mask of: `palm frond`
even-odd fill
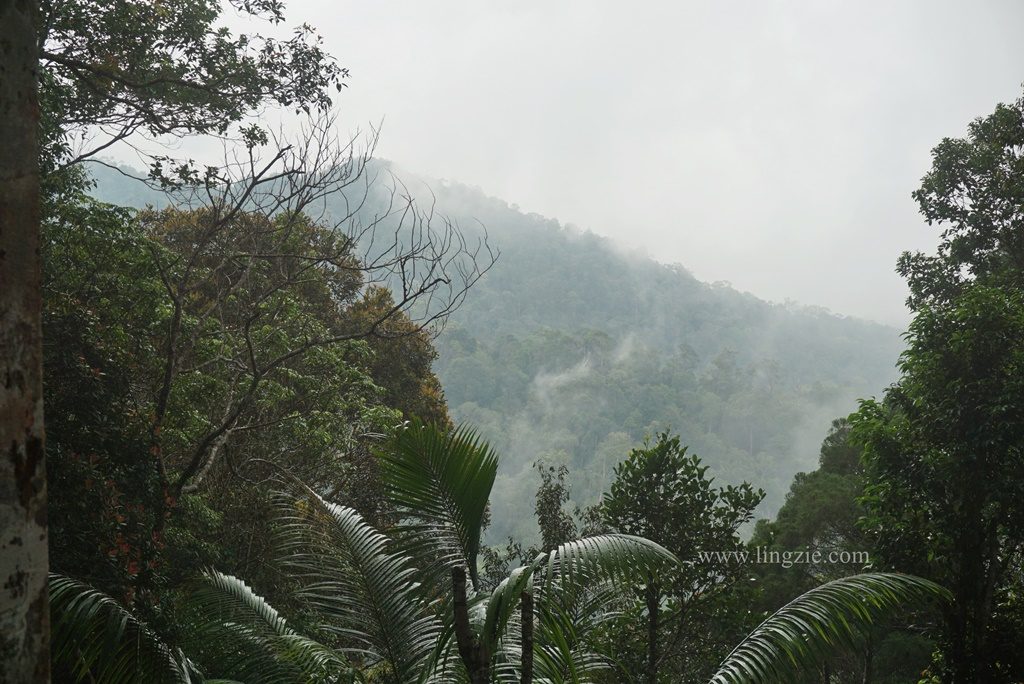
[[[397,435],[390,450],[382,459],[382,474],[389,497],[399,508],[405,519],[404,527],[410,534],[410,548],[431,566],[420,568],[446,581],[448,568],[458,564],[466,566],[474,587],[478,587],[477,561],[481,532],[489,497],[497,471],[498,457],[473,430],[464,427],[445,432],[433,426],[414,421]]]
[[[541,603],[538,611],[535,639],[535,670],[541,681],[558,682],[588,681],[598,672],[606,672],[614,669],[615,664],[611,657],[590,650],[587,637],[592,634],[603,624],[620,615],[613,607],[622,597],[622,590],[607,582],[600,582],[571,591],[549,596],[548,600]]]
[[[556,584],[563,587],[570,585],[585,586],[596,579],[618,584],[624,582],[632,587],[638,584],[638,578],[644,578],[649,574],[679,563],[678,558],[662,546],[642,537],[624,534],[606,534],[584,538],[563,544],[543,558],[533,561],[537,564],[538,579],[544,586]]]
[[[564,544],[549,553],[540,554],[528,565],[515,569],[488,597],[480,636],[490,653],[497,654],[508,650],[508,644],[502,649],[502,641],[519,644],[514,635],[509,635],[509,625],[517,613],[522,592],[534,593],[538,629],[535,635],[538,670],[563,671],[590,671],[597,666],[605,667],[608,661],[583,649],[577,636],[600,622],[602,613],[611,613],[610,606],[626,586],[635,586],[650,574],[679,561],[674,555],[659,545],[644,538],[629,535],[612,534],[586,538]]]
[[[217,659],[218,669],[250,684],[262,682],[331,682],[352,681],[352,667],[334,650],[295,632],[273,607],[240,579],[211,570],[204,573],[190,595],[192,637],[197,649],[203,650]]]
[[[341,650],[389,672],[388,679],[397,682],[413,681],[434,647],[441,624],[428,609],[417,575],[408,558],[393,550],[391,540],[376,531],[353,509],[328,503],[307,488],[299,499],[286,493],[276,497],[281,522],[277,533],[283,564],[302,584],[299,594],[324,620],[321,628],[338,638]]]
[[[949,592],[935,583],[918,577],[892,573],[868,573],[838,579],[808,591],[774,613],[740,643],[725,659],[710,684],[759,684],[794,681],[799,675],[817,667],[840,647],[855,646],[870,626],[902,604],[911,604],[949,598]]]
[[[86,584],[61,575],[51,574],[49,580],[51,616],[51,656],[55,665],[79,681],[95,682],[99,684],[140,683],[144,682],[186,684],[196,680],[198,673],[181,652],[166,645],[154,632],[114,599]]]

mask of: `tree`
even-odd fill
[[[1024,156],[1020,153],[1024,138],[1024,101],[1024,96],[1011,104],[999,104],[991,115],[977,119],[970,124],[968,136],[962,139],[944,139],[932,152],[932,166],[913,196],[928,224],[943,225],[936,255],[906,252],[899,258],[898,271],[908,282],[911,292],[907,305],[915,312],[923,307],[947,304],[960,292],[974,282],[997,282],[1008,288],[1020,288],[1024,282],[1024,218],[1019,210],[1024,198]]]
[[[765,494],[745,483],[739,486],[713,487],[705,466],[681,444],[679,439],[662,432],[656,440],[630,452],[629,457],[615,468],[615,479],[601,503],[602,518],[610,530],[645,537],[665,547],[686,563],[669,571],[647,576],[643,593],[646,654],[642,666],[638,662],[635,670],[644,670],[646,683],[654,684],[662,674],[671,673],[674,682],[684,677],[702,677],[701,669],[713,667],[720,657],[709,637],[722,615],[716,613],[715,605],[728,600],[728,589],[740,579],[744,568],[733,553],[743,549],[738,528],[752,519],[753,511]],[[620,645],[622,658],[627,659],[640,650],[630,645]],[[698,655],[704,648],[711,652],[710,659],[701,662]],[[701,616],[717,616],[705,625]]]
[[[853,418],[856,438],[865,446],[867,525],[883,558],[896,568],[919,571],[950,586],[956,600],[945,611],[941,669],[951,683],[1017,680],[1023,675],[1010,655],[1021,646],[1008,647],[995,625],[1007,621],[1007,592],[1014,583],[1013,569],[1020,567],[1024,510],[1020,497],[1024,436],[1024,268],[1024,155],[1024,97],[1011,105],[999,105],[993,114],[972,122],[967,139],[945,139],[933,152],[933,166],[914,195],[927,222],[944,226],[936,255],[903,254],[898,267],[912,289],[908,304],[915,315],[906,337],[908,346],[900,360],[901,380],[885,392],[884,401],[867,401]]]
[[[0,1],[0,51],[4,55],[0,71],[0,204],[0,378],[0,445],[4,455],[0,460],[0,577],[3,581],[0,603],[0,675],[10,683],[49,682],[49,613],[47,599],[47,520],[43,408],[40,270],[39,247],[40,219],[40,187],[37,131],[39,112],[37,89],[38,57],[35,29],[38,12],[37,2]]]
[[[48,400],[62,409],[48,453],[61,498],[55,522],[62,545],[56,558],[62,568],[100,586],[160,628],[170,627],[173,589],[194,567],[219,562],[233,570],[246,569],[271,523],[264,513],[265,490],[251,486],[283,463],[328,496],[340,497],[358,486],[362,498],[349,500],[376,522],[384,520],[372,450],[408,412],[447,421],[444,399],[432,374],[430,336],[494,259],[484,237],[474,245],[453,224],[422,210],[397,180],[373,187],[374,207],[366,206],[376,175],[365,170],[377,136],[346,141],[336,137],[331,98],[348,73],[323,51],[312,28],[300,26],[288,40],[237,34],[220,25],[224,5],[208,0],[152,2],[78,0],[45,5],[35,32],[41,50],[42,160],[48,289],[46,322],[56,344],[47,348]],[[165,210],[123,211],[89,200],[83,162],[95,162],[115,145],[135,149],[150,167],[146,183],[168,193]],[[220,163],[205,166],[167,153],[181,137],[204,136],[224,149]],[[240,13],[275,24],[284,21],[282,2],[241,0],[231,6]],[[301,128],[287,137],[264,124],[268,108],[296,111]],[[389,364],[388,354],[407,362]],[[406,404],[388,407],[400,395]]]
[[[165,568],[165,547],[183,506],[190,512],[176,530],[202,550],[202,536],[233,519],[253,491],[225,495],[266,472],[247,468],[246,455],[289,461],[298,474],[330,493],[342,494],[341,469],[350,467],[348,482],[363,481],[361,511],[376,516],[371,446],[400,421],[399,413],[383,404],[401,395],[409,404],[393,408],[447,421],[443,397],[430,371],[429,332],[460,304],[469,286],[488,268],[454,225],[421,210],[398,182],[373,190],[377,205],[366,207],[373,180],[365,169],[376,139],[341,141],[334,133],[330,91],[342,87],[346,72],[321,50],[314,31],[302,26],[289,41],[235,34],[218,25],[221,3],[187,0],[157,7],[129,0],[82,2],[47,4],[41,23],[44,176],[48,302],[46,321],[62,344],[49,347],[49,400],[65,409],[51,453],[62,493],[60,562],[129,602]],[[117,143],[134,145],[151,164],[148,183],[167,191],[171,209],[138,212],[107,207],[85,197],[88,180],[80,167]],[[171,137],[213,135],[225,149],[219,165],[202,167],[152,151]],[[252,116],[277,105],[304,112],[302,130],[286,139]],[[284,19],[281,2],[236,2],[239,12],[278,23]],[[262,516],[249,515],[223,538],[247,531],[251,542]],[[210,563],[215,558],[189,549],[189,563]],[[183,500],[205,488],[217,490],[207,501]],[[242,559],[228,551],[233,569],[248,565],[249,550]],[[98,548],[108,561],[90,563]]]
[[[251,484],[274,474],[264,463],[286,467],[333,501],[343,501],[377,525],[388,515],[373,450],[402,421],[402,407],[422,408],[447,421],[429,365],[433,352],[421,318],[437,312],[418,309],[414,321],[378,286],[362,287],[376,273],[353,254],[349,238],[305,217],[241,212],[219,228],[210,210],[170,209],[138,213],[86,200],[52,206],[44,232],[47,400],[54,409],[48,448],[54,491],[55,570],[88,582],[155,620],[166,592],[209,564],[260,581],[268,570],[260,558],[271,551],[267,491]],[[203,449],[207,457],[186,481],[181,479]],[[398,388],[404,404],[395,404],[388,387]]]
[[[366,339],[373,355],[369,370],[374,379],[385,391],[383,399],[386,405],[400,410],[405,417],[416,417],[427,423],[445,427],[451,424],[442,386],[431,368],[437,356],[429,332],[405,314],[385,316],[396,305],[392,294],[386,287],[378,286],[368,290],[346,315],[356,328],[361,326],[356,321],[362,321],[362,327],[367,328],[375,321],[384,318],[376,334]]]
[[[774,521],[759,520],[748,546],[752,553],[765,557],[777,552],[779,558],[793,558],[795,553],[804,552],[806,562],[757,564],[751,568],[761,590],[756,602],[759,611],[769,614],[801,594],[825,582],[862,572],[871,565],[872,549],[869,536],[857,526],[866,511],[860,500],[864,486],[861,451],[850,439],[851,427],[848,419],[840,418],[833,421],[820,449],[818,470],[796,474],[786,500]],[[934,649],[934,642],[916,619],[920,615],[912,615],[877,627],[845,653],[841,653],[826,663],[828,676],[843,682],[893,682],[910,680],[927,667]],[[930,614],[923,627],[931,627]]]
[[[989,682],[1015,678],[1021,674],[1005,672],[1001,656],[992,649],[996,599],[1012,576],[1006,574],[1020,563],[1024,509],[1020,498],[1024,418],[1024,296],[1021,292],[973,283],[941,306],[921,306],[909,329],[907,350],[901,360],[902,379],[886,391],[884,402],[866,401],[854,417],[855,435],[865,446],[867,526],[883,559],[900,570],[917,571],[951,587],[956,602],[946,610],[943,646],[944,663],[950,682]]]
[[[541,478],[541,483],[538,488],[535,500],[535,513],[541,533],[541,550],[546,552],[554,549],[564,543],[577,539],[577,528],[572,516],[563,509],[570,499],[569,488],[565,481],[568,475],[568,468],[563,464],[558,466],[550,465],[538,460],[534,465]]]
[[[348,72],[320,48],[320,39],[310,26],[299,26],[287,41],[254,34],[235,34],[218,24],[224,6],[211,0],[173,0],[156,5],[135,0],[44,2],[37,35],[41,51],[42,80],[41,99],[48,126],[44,128],[44,168],[50,173],[86,160],[97,161],[97,156],[118,142],[130,144],[151,161],[154,181],[186,181],[208,173],[189,160],[176,161],[164,154],[153,153],[146,143],[163,144],[173,139],[197,135],[233,136],[251,146],[267,139],[267,130],[255,116],[266,106],[321,113],[330,109],[332,91],[341,89]],[[284,22],[284,3],[279,0],[234,0],[229,6],[244,16],[273,25]]]
[[[200,681],[203,668],[251,682],[346,681],[413,682],[477,682],[590,681],[611,666],[608,660],[589,650],[588,634],[614,613],[614,596],[640,578],[670,566],[678,559],[651,541],[627,535],[609,534],[566,543],[516,569],[492,591],[481,591],[471,562],[479,545],[479,530],[496,466],[493,452],[466,429],[445,433],[415,423],[399,435],[384,463],[388,489],[404,516],[397,528],[384,532],[373,529],[351,508],[330,504],[296,480],[285,477],[277,501],[281,524],[278,530],[288,571],[301,580],[300,592],[317,611],[313,622],[289,622],[240,579],[209,570],[193,589],[189,655],[166,646],[155,633],[101,593],[62,578],[54,582],[54,602],[62,607],[56,652],[73,663],[78,680],[93,674],[98,682],[130,681],[144,672],[150,681]],[[861,575],[819,587],[778,611],[735,648],[714,676],[716,684],[758,681],[770,674],[783,678],[817,663],[837,643],[846,643],[898,604],[943,596],[942,590],[927,581],[901,575]]]
[[[781,552],[818,551],[824,559],[832,551],[869,552],[868,538],[858,527],[858,520],[865,512],[857,499],[862,495],[864,483],[860,461],[861,449],[849,442],[851,426],[846,418],[840,418],[833,421],[820,449],[818,470],[807,473],[796,473],[784,504],[773,521],[759,520],[749,545],[752,549],[777,550]],[[773,610],[809,588],[836,577],[853,574],[868,564],[869,559],[860,558],[845,564],[829,562],[800,564],[787,568],[771,565],[757,569],[765,594],[763,599],[768,609]]]

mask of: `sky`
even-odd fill
[[[930,151],[943,137],[964,135],[969,121],[1021,96],[1024,79],[1024,0],[675,0],[667,2],[437,0],[370,2],[290,0],[287,22],[317,26],[329,51],[352,73],[341,102],[342,121],[353,127],[384,120],[377,154],[412,172],[471,184],[524,209],[587,229],[666,263],[680,263],[704,281],[722,281],[771,301],[792,300],[899,326],[906,324],[905,287],[893,268],[900,251],[934,248],[938,231],[924,224],[910,195],[930,165]]]

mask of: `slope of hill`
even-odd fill
[[[502,455],[502,468],[493,498],[492,542],[510,535],[533,538],[533,494],[539,480],[532,466],[537,460],[569,466],[575,502],[594,503],[628,449],[659,430],[677,431],[723,482],[749,481],[768,492],[761,513],[771,515],[779,507],[794,473],[814,466],[819,445],[832,419],[855,409],[857,397],[874,395],[895,378],[895,363],[902,346],[896,329],[811,308],[769,303],[726,286],[701,283],[684,269],[622,252],[606,239],[518,209],[466,185],[425,180],[436,198],[437,209],[474,234],[482,224],[501,253],[498,263],[475,287],[437,340],[437,366],[455,421],[473,423]],[[96,195],[107,201],[136,205],[154,199],[126,194],[124,180],[100,167]]]

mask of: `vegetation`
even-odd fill
[[[678,565],[678,559],[662,546],[638,536],[611,533],[564,543],[515,569],[491,591],[482,590],[475,563],[487,499],[498,465],[490,448],[464,429],[445,433],[413,421],[383,457],[383,479],[398,520],[385,534],[373,529],[355,510],[329,503],[299,481],[288,478],[277,497],[278,537],[285,567],[298,582],[297,599],[316,616],[298,629],[240,579],[208,570],[190,596],[187,627],[194,661],[171,649],[106,596],[62,578],[55,579],[55,603],[62,612],[57,643],[70,671],[86,674],[95,669],[106,681],[131,681],[138,666],[170,681],[202,680],[202,672],[255,682],[318,681],[590,681],[607,673],[619,678],[628,676],[626,666],[600,648],[608,642],[594,637],[613,618],[626,590]],[[767,619],[725,659],[712,682],[749,682],[755,673],[783,673],[824,656],[835,642],[849,640],[896,604],[942,597],[945,591],[928,581],[906,576],[878,574],[845,578],[809,592]],[[811,634],[799,626],[813,623]]]
[[[736,554],[744,548],[738,530],[752,519],[754,510],[765,494],[747,484],[714,488],[704,465],[681,444],[679,438],[664,433],[634,451],[615,468],[615,478],[599,507],[601,518],[610,530],[642,536],[658,543],[688,562],[646,577],[643,595],[627,619],[613,626],[611,633],[619,659],[633,672],[644,672],[644,681],[705,682],[736,639],[745,632],[747,613],[741,604],[750,598],[741,586],[747,571]],[[629,624],[645,623],[640,633]]]
[[[702,284],[678,266],[669,267],[619,253],[605,240],[516,209],[465,186],[426,181],[435,192],[437,207],[471,235],[478,219],[502,255],[449,320],[435,341],[438,357],[434,365],[454,420],[475,425],[505,457],[492,503],[495,515],[486,537],[492,544],[511,536],[530,544],[540,542],[529,504],[536,484],[535,461],[566,467],[576,505],[594,506],[611,482],[614,466],[646,437],[666,431],[678,432],[718,479],[736,485],[750,480],[766,491],[759,515],[773,515],[781,504],[793,474],[812,467],[811,455],[830,420],[856,408],[856,400],[891,382],[901,345],[896,329],[794,305],[772,305],[723,285]],[[95,195],[107,201],[140,206],[160,203],[159,194],[135,195],[117,172],[97,167]],[[369,193],[363,209],[368,215],[383,212],[392,200],[391,188]],[[388,164],[370,164],[367,172],[387,177]]]
[[[851,441],[851,424],[846,418],[836,419],[821,446],[818,469],[808,473],[798,473],[775,520],[759,520],[747,547],[755,554],[788,554],[791,559],[802,552],[812,562],[761,564],[752,567],[756,590],[751,592],[758,612],[775,610],[807,591],[826,582],[856,574],[878,564],[877,553],[870,536],[859,525],[866,512],[861,500],[865,479],[861,463],[862,449]],[[935,642],[928,615],[911,612],[885,621],[851,644],[806,681],[832,677],[842,681],[906,682],[917,681],[930,664]]]
[[[4,681],[49,681],[81,682],[715,682],[1011,682],[1024,678],[1024,503],[1024,155],[1024,98],[974,123],[966,140],[943,140],[915,197],[927,221],[944,226],[936,255],[903,254],[897,268],[910,284],[911,322],[895,383],[847,418],[832,419],[888,383],[899,341],[889,328],[788,305],[777,306],[613,250],[604,242],[451,183],[438,190],[439,215],[371,155],[376,139],[338,140],[331,101],[348,76],[305,25],[285,40],[223,29],[220,3],[209,0],[59,2],[0,6],[0,40],[18,75],[0,83],[0,217],[4,445],[2,647]],[[226,146],[217,166],[172,157],[177,139],[197,136]],[[285,8],[276,0],[237,0],[229,6],[252,19],[280,24]],[[102,160],[114,144],[136,147],[147,170],[140,173]],[[266,127],[265,108],[287,109],[303,122],[290,138]],[[798,472],[830,419],[816,471]],[[792,566],[758,561],[763,552],[811,558]]]
[[[1020,495],[1024,433],[1024,373],[1024,302],[1021,285],[1024,277],[1024,226],[1019,209],[1024,201],[1024,97],[1012,105],[1000,105],[992,115],[973,122],[967,139],[943,141],[933,152],[933,166],[915,196],[927,221],[944,226],[937,255],[904,254],[898,263],[912,290],[908,303],[915,316],[907,334],[907,348],[901,358],[901,376],[880,401],[867,401],[854,417],[855,434],[865,446],[867,529],[884,559],[894,567],[920,572],[949,586],[956,600],[945,612],[939,673],[951,683],[1009,681],[1021,677],[1019,593],[1021,586],[1024,509]]]

